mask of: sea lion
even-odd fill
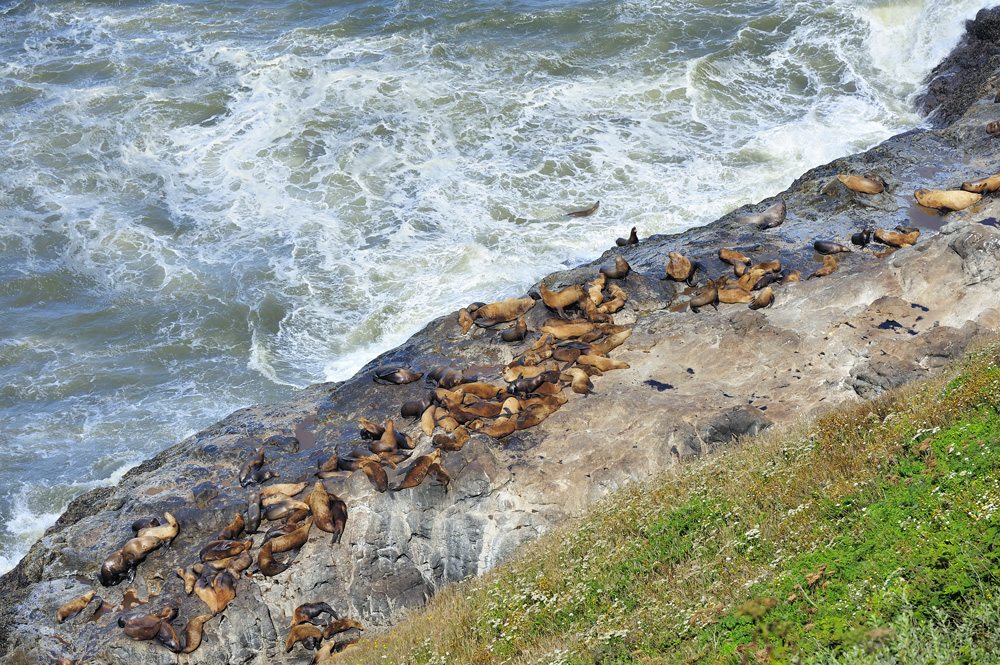
[[[243,466],[239,474],[239,478],[241,486],[246,486],[248,483],[248,478],[252,472],[261,468],[265,462],[263,447],[261,447],[254,455],[249,458]]]
[[[183,580],[185,584],[185,593],[189,595],[193,592],[195,583],[196,583],[198,576],[194,571],[184,568],[178,568],[176,571],[177,576]]]
[[[862,231],[852,234],[851,239],[852,244],[864,248],[870,242],[870,238],[873,231],[873,228],[867,228]]]
[[[780,282],[781,278],[780,273],[771,272],[766,274],[754,285],[752,290],[757,291],[769,286],[772,283]]]
[[[616,255],[615,268],[601,268],[599,272],[606,277],[612,279],[625,279],[630,270],[630,266],[620,254]]]
[[[330,622],[324,629],[322,634],[323,640],[328,640],[335,635],[353,629],[364,630],[363,625],[354,619],[346,618],[341,618]]]
[[[466,308],[461,308],[458,313],[458,322],[462,330],[463,334],[467,334],[473,325],[474,324],[474,320],[470,311]]]
[[[780,285],[784,285],[793,282],[800,282],[800,276],[798,271],[792,271],[787,269],[782,272],[782,277]]]
[[[597,277],[590,282],[585,289],[589,297],[595,306],[599,306],[604,300],[603,291],[607,283],[607,276],[599,273]]]
[[[846,175],[838,175],[838,180],[851,190],[861,193],[870,194],[875,194],[883,192],[885,187],[884,182],[877,181],[866,176]]]
[[[308,512],[309,508],[305,502],[300,501],[286,497],[286,498],[266,508],[265,513],[266,520],[274,521],[279,520],[297,511],[304,511]]]
[[[333,517],[330,508],[330,497],[321,481],[316,481],[314,485],[313,489],[308,498],[308,503],[314,517],[314,524],[320,529],[329,533],[333,533],[334,529]]]
[[[447,492],[450,481],[450,474],[444,469],[439,461],[431,464],[426,475],[444,487],[446,492]]]
[[[295,483],[278,483],[260,489],[260,495],[262,499],[271,496],[282,494],[288,497],[293,497],[305,490],[309,483],[306,481]]]
[[[148,527],[155,527],[161,525],[157,517],[149,517],[147,518],[141,518],[134,521],[131,526],[132,531],[137,534],[141,530]]]
[[[717,290],[718,299],[720,303],[728,304],[741,303],[739,304],[750,303],[756,298],[752,293],[739,287],[734,288],[725,288]]]
[[[308,623],[293,625],[286,640],[286,653],[290,652],[295,644],[301,641],[313,640],[317,645],[323,638],[323,631],[317,627]],[[306,647],[311,649],[316,647],[310,646]]]
[[[418,457],[406,474],[402,482],[392,489],[397,491],[418,486],[424,479],[427,474],[430,465],[440,459],[441,453],[438,448],[434,452]]]
[[[624,246],[638,244],[637,230],[636,227],[632,227],[630,234],[628,238],[616,238],[616,246]]]
[[[582,355],[577,359],[577,363],[581,365],[588,365],[596,367],[602,371],[607,371],[617,369],[628,369],[630,366],[624,361],[613,360],[603,356],[595,355]]]
[[[718,251],[718,256],[720,260],[728,264],[733,265],[738,261],[748,266],[751,262],[751,259],[745,255],[735,250],[731,250],[724,248],[720,248]]]
[[[915,229],[907,233],[882,229],[877,229],[874,234],[875,240],[883,244],[898,248],[906,247],[915,244],[921,232]]]
[[[143,537],[148,536],[157,537],[166,542],[170,541],[177,536],[179,525],[177,521],[171,513],[166,512],[164,516],[167,523],[166,525],[149,526],[139,530],[137,537]]]
[[[746,271],[739,279],[737,283],[740,288],[748,291],[752,290],[757,283],[767,274],[762,268],[751,268]]]
[[[578,394],[588,394],[593,388],[590,378],[582,369],[573,367],[564,370],[563,374],[568,377],[571,389]]]
[[[749,304],[749,308],[753,310],[769,307],[773,304],[774,294],[772,287],[768,286],[761,290],[757,297],[753,302]]]
[[[836,242],[819,240],[814,242],[814,247],[815,251],[821,254],[832,254],[851,251],[849,248]]]
[[[427,436],[431,436],[436,425],[435,417],[434,416],[436,407],[432,404],[421,414],[420,425],[421,431]]]
[[[236,597],[236,586],[237,582],[235,577],[228,569],[220,572],[215,578],[212,586],[215,593],[218,610],[217,614],[224,610],[227,605]]]
[[[602,342],[596,342],[589,345],[589,355],[605,355],[619,346],[632,335],[632,329],[625,329],[618,332],[612,333]]]
[[[444,451],[457,451],[461,450],[470,438],[467,427],[462,426],[455,429],[452,438],[444,434],[440,434],[433,436],[432,445]],[[501,413],[503,413],[503,405],[501,405]]]
[[[961,189],[968,192],[977,193],[990,193],[1000,189],[1000,173],[998,173],[976,181],[962,183]]]
[[[181,653],[182,647],[179,638],[171,625],[165,621],[161,621],[155,639],[173,653]]]
[[[382,367],[375,368],[372,375],[375,382],[385,384],[394,384],[398,385],[407,384],[419,380],[424,374],[405,368],[391,365]]]
[[[785,221],[787,209],[783,199],[779,199],[778,202],[772,205],[760,213],[747,215],[736,218],[735,222],[743,224],[756,224],[761,231],[780,226]]]
[[[476,310],[473,316],[475,324],[481,327],[489,327],[498,323],[512,321],[527,313],[535,305],[535,300],[529,297],[519,299],[513,298],[498,302],[485,305]]]
[[[518,318],[518,320],[514,327],[501,333],[502,340],[509,343],[523,340],[527,331],[527,327],[523,316]]]
[[[75,616],[87,606],[96,594],[96,590],[91,590],[63,605],[57,610],[56,617],[58,623],[62,623],[66,620]]]
[[[241,483],[241,485],[245,486],[253,484],[261,484],[270,479],[280,477],[278,473],[266,467],[252,470]]]
[[[664,279],[671,279],[677,281],[685,281],[689,286],[693,284],[693,278],[701,264],[697,261],[693,262],[688,259],[678,252],[672,251],[668,253],[669,260],[665,270],[665,275]]]
[[[539,290],[543,303],[549,308],[556,311],[562,319],[564,316],[564,308],[574,304],[587,294],[581,285],[577,284],[570,285],[556,292],[550,291],[543,281],[539,286]]]
[[[716,302],[718,298],[716,285],[714,279],[709,279],[705,284],[697,289],[688,302],[689,307],[693,313],[697,313],[700,307],[711,305],[717,310]]]
[[[208,621],[213,618],[214,614],[202,614],[190,619],[186,625],[185,630],[185,645],[181,653],[189,654],[196,650],[200,645],[202,641],[204,624]]]
[[[767,273],[777,273],[781,271],[782,267],[780,259],[772,259],[774,260],[759,263],[751,268],[753,270],[761,270]]]
[[[237,540],[218,540],[209,542],[199,550],[199,558],[202,563],[221,559],[234,557],[241,553],[247,548],[245,543]]]
[[[986,132],[990,135],[995,136],[1000,135],[1000,121],[993,121],[986,124]]]
[[[358,417],[358,422],[361,427],[360,436],[364,439],[380,439],[384,432],[384,427],[375,422],[363,417]]]
[[[569,323],[556,326],[546,325],[539,330],[544,333],[549,333],[558,340],[565,340],[581,336],[595,329],[595,324],[589,322],[585,323]]]
[[[825,255],[822,257],[823,265],[818,270],[808,276],[807,279],[810,279],[814,277],[823,277],[828,275],[837,270],[838,266],[835,258],[831,255]]]
[[[378,492],[385,492],[388,488],[388,478],[386,473],[380,463],[366,460],[360,464],[360,468],[364,472]]]
[[[972,205],[981,199],[981,194],[960,190],[929,190],[921,188],[914,191],[914,196],[919,204],[925,207],[946,210],[960,210]]]
[[[578,210],[567,213],[567,216],[574,217],[585,217],[589,216],[598,210],[600,203],[599,199],[594,205],[586,209]]]
[[[347,504],[334,493],[330,497],[330,509],[333,525],[331,544],[336,544],[340,542],[343,533],[346,527],[348,516]]]
[[[140,641],[144,641],[153,639],[159,631],[162,621],[159,617],[152,615],[139,615],[128,620],[123,624],[118,624],[130,638]]]
[[[600,313],[609,315],[618,312],[624,305],[627,300],[627,296],[623,290],[616,284],[612,284],[609,290],[612,297],[597,308]],[[608,318],[610,324],[610,315]]]
[[[516,420],[514,416],[507,417],[498,417],[490,427],[485,427],[478,431],[495,439],[499,439],[510,434],[515,430]]]
[[[102,564],[98,576],[99,580],[103,586],[114,586],[126,579],[131,579],[134,574],[135,567],[144,560],[148,553],[161,546],[164,540],[153,536],[132,538],[119,550],[108,556]]]
[[[262,517],[261,510],[261,499],[259,491],[251,487],[247,492],[247,516],[245,520],[244,529],[249,534],[255,534],[260,525]]]
[[[390,451],[396,449],[396,435],[393,421],[390,417],[387,421],[381,437],[370,444],[369,448],[374,454]]]
[[[237,513],[231,523],[225,527],[218,533],[217,538],[219,540],[235,540],[243,531],[245,522],[241,513]]]

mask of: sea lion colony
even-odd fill
[[[236,597],[241,577],[253,574],[279,576],[291,567],[298,551],[307,541],[312,527],[331,534],[330,547],[338,545],[348,520],[347,504],[323,485],[324,478],[362,470],[378,492],[409,490],[430,479],[447,489],[450,481],[443,454],[461,450],[475,431],[500,441],[512,433],[540,424],[569,400],[563,388],[584,396],[593,390],[592,379],[607,371],[630,367],[607,356],[631,335],[630,327],[615,324],[613,315],[628,301],[624,286],[631,267],[619,253],[614,266],[601,268],[592,280],[552,291],[543,283],[535,295],[488,304],[476,303],[458,311],[457,322],[465,335],[474,327],[486,329],[514,322],[497,336],[506,343],[523,342],[530,333],[535,338],[499,372],[506,385],[493,385],[467,369],[440,365],[425,372],[430,388],[423,398],[401,404],[400,417],[415,419],[430,445],[398,430],[391,416],[383,424],[360,417],[357,443],[340,452],[336,447],[318,467],[308,495],[296,500],[309,486],[310,480],[263,485],[281,475],[268,467],[263,445],[241,467],[237,480],[247,489],[246,508],[199,551],[191,566],[175,571],[187,595],[195,594],[209,611],[192,615],[180,636],[170,624],[180,615],[180,607],[168,600],[156,612],[122,610],[117,622],[124,633],[135,640],[151,640],[176,653],[190,654],[200,646],[205,626]],[[755,310],[773,305],[776,287],[799,281],[799,274],[774,260],[756,263],[741,251],[721,247],[717,258],[733,268],[733,275],[717,275],[696,288],[686,305],[693,311],[720,303],[743,303]],[[322,600],[299,605],[286,636],[286,653],[298,644],[316,652],[312,662],[323,662],[357,642],[363,626],[354,619],[340,617]],[[156,549],[169,546],[182,525],[168,512],[163,526],[155,517],[132,524],[135,536],[105,559],[97,576],[102,585],[111,586],[133,578],[137,567]],[[963,183],[962,190],[917,190],[914,194],[919,204],[948,210],[964,208],[1000,187],[1000,173],[978,181]],[[872,239],[889,247],[877,257],[916,243],[920,230],[898,227],[894,230],[866,229],[851,236],[852,244],[864,248]],[[703,264],[671,251],[663,277],[692,285]],[[808,277],[827,277],[839,267],[833,255],[852,250],[831,240],[817,240],[813,246],[824,264]],[[411,383],[426,376],[409,368],[382,366],[372,372],[373,381],[387,386]],[[875,195],[885,190],[884,180],[871,174],[837,177],[848,188],[861,195]],[[787,212],[783,200],[761,213],[737,219],[765,230],[782,225]],[[93,589],[61,606],[54,617],[60,623],[72,619],[90,604],[97,592]],[[529,331],[524,316],[540,302],[553,313],[537,331]],[[417,448],[425,448],[391,488],[385,469],[406,462]],[[253,538],[264,520],[275,522],[257,547]],[[315,623],[324,613],[333,617],[321,629]],[[636,244],[635,229],[620,246]],[[292,552],[283,563],[277,555]],[[594,213],[598,205],[577,215]]]

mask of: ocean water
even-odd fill
[[[861,150],[921,123],[911,104],[927,73],[950,51],[984,0],[696,0],[548,1],[538,0],[197,2],[0,1],[0,573],[10,569],[77,494],[114,481],[139,462],[243,406],[286,398],[299,386],[348,377],[373,356],[400,343],[429,320],[471,302],[520,295],[541,275],[593,259],[635,225],[641,236],[681,231],[778,192],[806,169]],[[583,220],[564,216],[599,199],[600,212]]]

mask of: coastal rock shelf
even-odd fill
[[[592,279],[621,253],[634,271],[618,283],[628,296],[614,323],[631,327],[632,335],[609,355],[630,367],[595,376],[589,395],[564,390],[567,401],[539,425],[495,439],[475,430],[465,447],[441,455],[449,483],[428,482],[400,491],[380,492],[363,472],[332,474],[323,485],[347,503],[349,515],[340,543],[315,528],[286,571],[270,577],[254,572],[237,580],[236,596],[220,614],[205,623],[202,645],[184,659],[190,663],[293,663],[312,656],[302,643],[284,648],[294,609],[304,603],[327,602],[339,616],[360,620],[369,632],[392,624],[447,584],[493,568],[521,546],[618,488],[663,472],[693,456],[721,451],[736,438],[928,376],[1000,325],[1000,200],[991,194],[965,210],[944,214],[917,206],[914,189],[950,188],[997,172],[998,138],[986,134],[985,125],[1000,118],[995,75],[970,84],[978,93],[964,115],[944,129],[908,132],[867,151],[809,171],[778,196],[734,212],[703,228],[614,247],[592,264],[548,276],[543,283],[553,290]],[[206,610],[176,574],[247,505],[239,480],[241,468],[262,446],[277,482],[315,481],[318,464],[358,440],[358,417],[384,423],[388,417],[417,443],[413,459],[432,448],[417,419],[399,417],[400,404],[425,396],[429,384],[383,385],[372,380],[374,368],[397,364],[423,373],[442,365],[472,369],[485,381],[502,386],[499,369],[538,340],[541,321],[552,314],[539,303],[526,316],[530,333],[522,342],[503,343],[500,330],[475,328],[464,334],[455,313],[433,321],[403,345],[379,357],[346,382],[311,386],[282,403],[243,409],[130,471],[118,485],[81,495],[12,572],[0,579],[0,664],[49,663],[61,657],[75,663],[176,663],[176,655],[156,642],[129,638],[116,623],[124,612],[154,613],[171,601],[179,607],[178,627]],[[822,265],[812,243],[820,239],[850,245],[851,235],[868,227],[890,229],[898,225],[922,229],[916,244],[879,259],[876,244],[837,256],[839,269],[828,276],[776,286],[773,307],[753,311],[743,304],[722,304],[693,312],[686,306],[694,287],[662,278],[671,251],[702,263],[698,280],[733,272],[717,258],[719,248],[737,249],[757,262],[775,259],[806,276]],[[134,580],[103,588],[96,579],[101,562],[130,539],[132,521],[169,512],[180,525],[176,537],[138,563]],[[837,175],[872,172],[886,179],[886,191],[869,195],[847,189]],[[763,231],[738,219],[762,211],[782,199],[788,214],[782,225]],[[57,622],[58,608],[92,590],[97,594],[80,613]],[[388,472],[390,486],[400,481],[409,461]],[[996,20],[988,11],[976,24]]]

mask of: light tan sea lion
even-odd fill
[[[728,264],[733,265],[738,261],[748,266],[752,261],[749,257],[737,251],[724,248],[720,248],[718,251],[718,255],[719,259]]]
[[[299,494],[308,487],[308,482],[304,481],[297,483],[280,483],[261,488],[260,495],[262,499],[271,496],[279,494],[283,494],[288,497],[293,497]]]
[[[364,630],[363,625],[355,620],[347,618],[342,618],[331,622],[325,627],[322,634],[324,640],[328,640],[335,635],[353,629]]]
[[[665,270],[665,279],[669,278],[676,281],[684,281],[690,285],[693,285],[693,278],[700,264],[696,262],[691,261],[678,252],[672,251],[668,253],[669,260]]]
[[[436,407],[432,403],[424,412],[421,416],[420,424],[421,430],[426,436],[431,436],[436,425],[434,415]]]
[[[772,259],[774,260],[759,263],[752,268],[752,270],[761,270],[767,273],[777,273],[781,271],[782,267],[780,259]]]
[[[756,284],[763,278],[766,273],[763,269],[757,268],[753,268],[747,270],[738,280],[737,285],[741,288],[747,291],[751,291]]]
[[[473,314],[474,322],[481,327],[488,327],[503,322],[513,321],[523,315],[534,306],[535,302],[531,297],[521,299],[513,298],[495,303],[488,304],[481,307]]]
[[[582,355],[577,359],[577,363],[581,365],[588,365],[596,367],[603,372],[616,369],[628,369],[630,366],[624,361],[613,360],[603,356],[591,355]]]
[[[961,210],[974,204],[981,199],[981,194],[960,190],[937,190],[917,189],[914,193],[917,202],[924,207],[946,210]]]
[[[195,583],[197,581],[198,575],[191,570],[184,568],[178,568],[176,571],[178,577],[179,577],[185,582],[185,593],[189,595],[193,592]]]
[[[740,303],[740,304],[753,302],[754,298],[753,294],[741,288],[738,287],[734,288],[730,288],[718,289],[717,293],[719,302],[727,304]]]
[[[884,184],[866,177],[854,175],[837,175],[838,179],[847,187],[852,190],[860,193],[871,194],[881,193],[885,189]]]
[[[363,461],[360,466],[361,470],[364,472],[378,492],[385,492],[388,488],[388,478],[386,473],[380,463],[371,461]]]
[[[1000,189],[1000,172],[985,178],[970,182],[963,182],[962,186],[962,190],[975,193],[990,193]]]
[[[632,332],[630,328],[625,330],[609,335],[604,341],[590,344],[590,349],[588,355],[605,355],[625,342],[630,336]]]
[[[875,240],[883,244],[896,248],[908,247],[915,244],[920,234],[919,229],[908,233],[903,233],[882,229],[877,229],[874,234]]]
[[[580,323],[555,326],[543,326],[540,332],[548,333],[557,339],[564,340],[578,337],[595,329],[595,323]]]
[[[474,324],[474,319],[468,309],[463,308],[458,311],[458,322],[462,330],[463,334],[467,334],[468,332]]]
[[[586,294],[582,286],[575,284],[566,287],[557,292],[550,291],[544,283],[540,283],[539,290],[543,303],[549,308],[556,311],[560,317],[564,317],[564,308],[576,303]]]
[[[837,270],[838,266],[836,261],[833,255],[825,255],[822,257],[823,263],[822,267],[807,277],[808,280],[814,277],[823,277],[828,275]]]
[[[599,199],[594,205],[586,209],[578,210],[567,213],[567,216],[574,217],[585,217],[589,216],[598,210],[600,203]]]
[[[62,623],[66,620],[75,616],[87,606],[96,594],[96,590],[91,590],[63,605],[57,610],[56,617],[58,623]]]
[[[587,394],[591,391],[593,387],[589,376],[586,372],[579,368],[574,367],[564,370],[563,374],[567,377],[570,382],[572,391],[578,394]]]
[[[603,290],[607,283],[607,276],[603,274],[599,273],[597,277],[592,280],[586,288],[588,295],[595,306],[600,306],[604,299]]]

